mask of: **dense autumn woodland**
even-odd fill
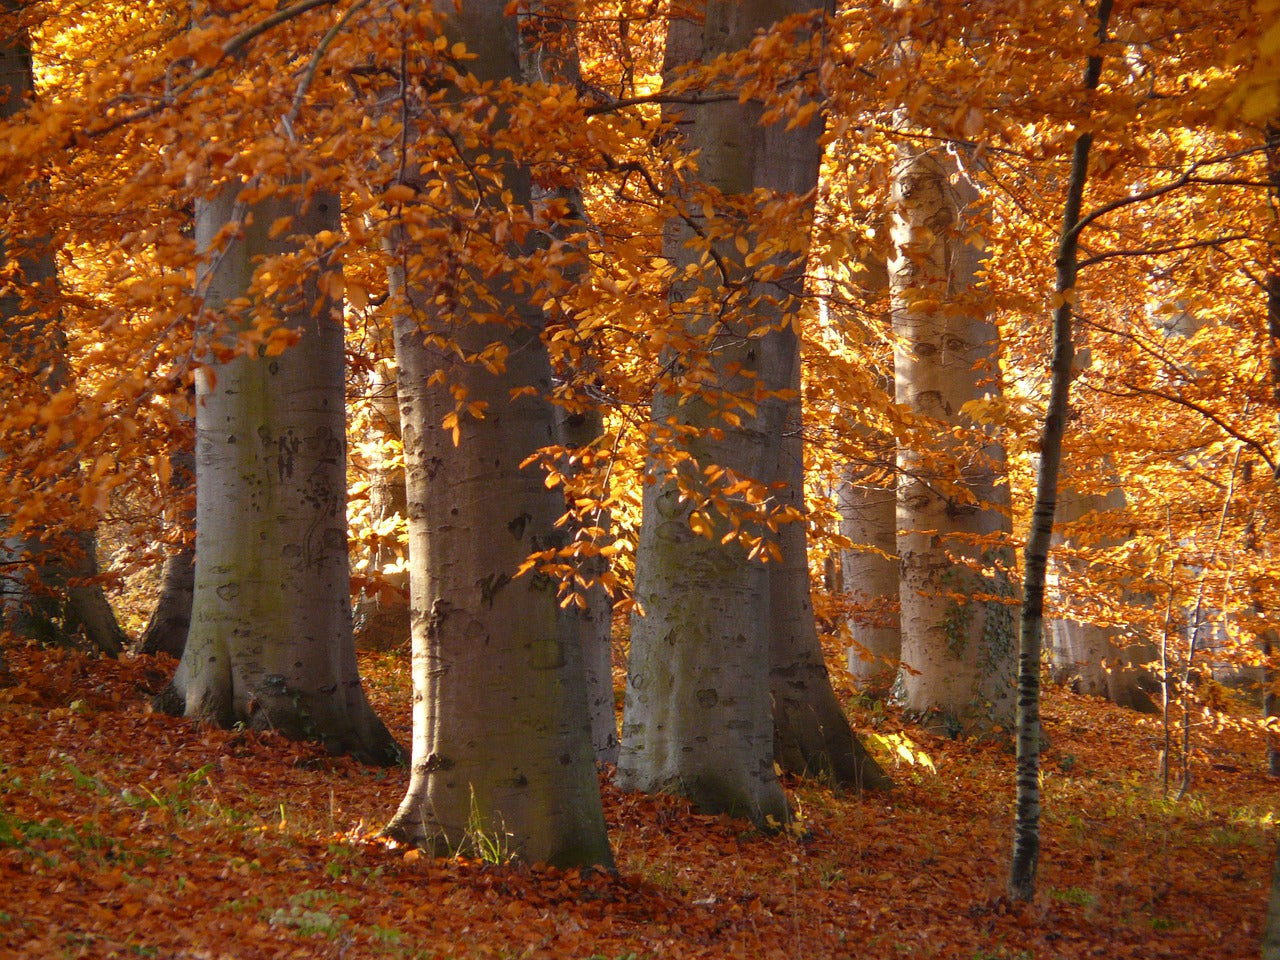
[[[1280,4],[1275,0],[436,0],[0,0],[0,957],[665,957],[1280,958],[1280,868],[1275,865],[1280,627]]]

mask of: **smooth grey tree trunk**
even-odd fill
[[[951,428],[961,427],[980,437],[979,427],[962,412],[963,404],[999,391],[997,332],[982,306],[976,276],[981,254],[965,237],[973,225],[978,192],[950,148],[903,148],[895,169],[890,227],[893,249],[890,269],[896,400],[921,420],[937,426],[899,446],[897,504],[903,705],[935,727],[952,734],[1011,730],[1014,712],[1015,637],[1013,607],[1004,602],[1015,594],[1007,575],[1011,558],[1000,540],[1010,532],[1003,448],[990,437],[973,450],[974,440],[956,441]]]
[[[1144,713],[1157,713],[1160,709],[1150,695],[1158,686],[1158,680],[1146,666],[1156,658],[1156,652],[1147,644],[1124,644],[1120,628],[1059,617],[1051,623],[1051,661],[1054,679],[1081,694],[1103,697],[1118,705]],[[1060,491],[1056,520],[1065,523],[1078,522],[1090,513],[1121,510],[1125,504],[1125,496],[1117,481],[1109,493],[1084,496],[1072,490]],[[1057,558],[1059,590],[1074,579],[1087,577],[1088,560]],[[1053,540],[1074,546],[1055,532]],[[1115,546],[1114,541],[1102,541],[1099,546]]]
[[[79,637],[92,648],[113,657],[122,652],[127,641],[96,578],[98,571],[94,531],[81,528],[64,529],[55,524],[0,533],[0,626],[41,642],[75,643]],[[71,386],[71,377],[64,354],[66,342],[58,316],[46,306],[56,295],[57,272],[50,240],[37,237],[15,238],[0,235],[0,264],[15,258],[21,279],[8,283],[0,298],[0,335],[7,341],[8,367],[34,393],[22,399],[10,393],[7,403],[45,404],[58,392]],[[0,119],[9,120],[25,111],[35,91],[29,39],[24,29],[13,28],[0,43]],[[6,13],[18,12],[21,5],[6,1],[0,8]],[[43,184],[34,183],[31,201],[36,201]],[[73,473],[79,468],[69,459],[65,469]]]
[[[344,344],[340,305],[320,293],[317,273],[340,269],[329,251],[321,251],[303,283],[290,285],[268,303],[283,324],[299,336],[298,342],[275,357],[260,350],[220,362],[212,356],[196,375],[196,449],[197,471],[196,566],[190,635],[172,687],[161,699],[166,706],[180,705],[185,716],[279,731],[292,738],[321,740],[328,748],[375,762],[396,762],[402,752],[365,699],[358,672],[353,639],[347,543]],[[251,294],[252,280],[260,258],[296,254],[299,244],[288,236],[270,240],[268,231],[280,218],[293,217],[293,231],[304,239],[342,230],[337,197],[318,192],[306,199],[280,195],[245,206],[234,183],[196,204],[196,244],[211,265],[199,280],[206,285],[206,330],[226,348],[253,319],[225,306]]]
[[[458,850],[496,858],[511,855],[561,866],[612,864],[591,743],[581,646],[572,620],[559,607],[556,582],[536,572],[518,573],[530,553],[555,547],[564,539],[554,525],[563,508],[559,493],[546,487],[541,469],[521,464],[555,440],[549,360],[540,338],[545,321],[539,306],[513,291],[512,265],[501,260],[530,252],[512,245],[500,251],[474,232],[453,232],[444,250],[436,231],[427,252],[414,225],[403,225],[390,241],[405,268],[405,298],[394,311],[400,404],[408,489],[414,689],[412,777],[405,797],[385,833],[444,852]],[[483,0],[456,11],[449,1],[438,5],[452,40],[464,42],[475,57],[465,66],[480,82],[521,79],[516,18],[506,16],[502,0]],[[466,156],[475,165],[499,164],[508,207],[518,213],[532,204],[529,173],[503,154],[478,148]],[[503,367],[490,369],[439,346],[447,342],[469,356],[499,344],[507,356]],[[444,422],[458,407],[451,389],[465,389],[468,403],[485,404],[482,415],[459,413],[456,438]],[[493,198],[468,195],[472,181],[447,179],[430,185],[463,192],[457,202],[481,208]],[[441,256],[457,266],[446,273],[429,272]],[[534,395],[511,396],[518,387],[534,387]]]
[[[373,650],[386,651],[401,648],[410,643],[411,630],[408,595],[408,573],[384,573],[385,568],[397,559],[396,551],[379,545],[370,561],[376,569],[378,585],[362,592],[356,601],[354,609],[356,642],[359,646]],[[374,366],[369,379],[372,439],[385,443],[401,441],[397,372],[391,362],[379,361]],[[379,454],[371,465],[370,485],[368,491],[373,520],[383,522],[408,517],[404,465],[383,453]]]
[[[901,651],[901,637],[897,548],[897,498],[895,486],[869,484],[863,474],[866,468],[850,466],[845,471],[837,491],[841,535],[852,542],[852,546],[841,550],[842,592],[854,610],[846,620],[853,642],[847,652],[847,668],[866,694],[880,698],[888,696],[897,676]]]
[[[833,690],[818,635],[812,602],[805,519],[798,519],[781,526],[777,537],[782,559],[769,564],[769,654],[775,761],[783,770],[822,779],[848,790],[884,789],[893,783],[867,752],[853,732]],[[788,404],[788,417],[779,451],[778,479],[787,483],[778,493],[779,502],[803,518],[805,513],[802,414],[799,396],[800,357],[796,355],[792,379],[797,398]]]
[[[690,526],[697,498],[684,498],[681,488],[702,489],[705,469],[712,464],[767,484],[777,478],[787,403],[772,395],[790,385],[799,343],[789,320],[804,264],[781,262],[777,286],[755,283],[733,244],[721,242],[715,252],[741,285],[732,291],[718,280],[677,282],[670,297],[672,315],[700,350],[680,357],[676,377],[696,368],[697,378],[730,395],[766,397],[731,424],[716,416],[711,399],[679,381],[661,384],[652,405],[654,451],[647,462],[642,524],[637,552],[635,595],[645,614],[633,620],[618,782],[623,789],[687,795],[700,810],[748,816],[763,826],[788,819],[787,801],[774,772],[773,726],[770,720],[770,572],[738,542],[721,543],[729,525],[711,507],[698,518],[713,529],[709,538]],[[758,188],[805,197],[816,187],[820,155],[816,123],[785,132],[780,123],[763,127],[758,103],[703,103],[683,113],[679,121],[690,151],[698,151],[699,180],[728,197],[739,198]],[[755,32],[790,14],[814,9],[810,3],[770,0],[735,3],[713,0],[705,5],[705,22],[672,21],[667,40],[664,74],[744,48]],[[700,200],[684,217],[669,220],[663,255],[680,271],[700,260],[689,244],[704,221]],[[659,453],[676,440],[668,425],[691,428],[678,443],[693,459],[674,464]]]
[[[194,543],[195,511],[193,502],[191,508],[182,510],[177,521],[183,544],[175,551],[167,555],[162,568],[160,594],[155,608],[135,648],[138,653],[150,655],[164,653],[177,658],[182,658],[190,626],[195,582],[195,554]],[[181,495],[195,487],[195,458],[193,450],[186,449],[170,454],[171,468],[170,488]]]
[[[613,685],[612,652],[613,601],[607,589],[597,581],[580,591],[583,603],[566,609],[566,613],[575,624],[583,654],[593,748],[597,762],[603,764],[616,764],[619,750],[618,719]],[[598,440],[604,433],[603,417],[598,408],[590,407],[572,411],[556,407],[556,444],[572,450],[586,449]],[[608,570],[608,559],[602,555],[578,560],[578,568],[585,579],[594,580]],[[607,529],[611,520],[607,513],[593,519],[597,528]],[[567,463],[560,466],[561,471],[571,475],[575,468]]]
[[[609,570],[609,558],[600,554],[577,559],[577,570],[591,585],[576,589],[581,601],[565,609],[577,632],[583,654],[593,747],[598,764],[616,764],[619,749],[618,718],[613,684],[612,659],[613,598],[598,578]],[[576,27],[555,4],[534,0],[524,6],[524,16],[534,22],[541,43],[521,46],[522,74],[529,82],[582,86]],[[581,453],[597,446],[605,431],[604,415],[596,401],[586,395],[590,357],[579,367],[555,371],[561,380],[555,411],[556,443],[567,451],[557,467],[570,480],[581,473]],[[586,222],[581,187],[573,181],[551,188],[534,185],[532,195],[536,208],[555,200],[567,207],[580,222]],[[593,517],[569,520],[568,532],[603,546],[611,520],[607,511],[598,511]],[[576,263],[570,260],[558,268],[562,280],[575,284],[586,278],[586,257]],[[564,240],[566,231],[557,227],[550,232],[559,240]]]

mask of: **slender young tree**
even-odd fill
[[[532,571],[520,574],[528,556],[561,542],[554,524],[564,508],[557,491],[547,489],[542,472],[527,462],[556,441],[549,358],[540,338],[546,322],[538,299],[522,288],[539,256],[534,242],[492,245],[489,224],[409,216],[395,226],[390,245],[406,283],[395,317],[400,406],[408,488],[414,690],[412,775],[405,798],[385,830],[389,836],[439,849],[501,852],[561,866],[611,864],[590,736],[581,645],[573,621],[559,606],[555,582]],[[425,196],[460,190],[454,209],[527,216],[534,205],[530,172],[504,144],[518,139],[498,88],[520,86],[518,19],[505,14],[502,0],[482,0],[457,9],[451,1],[436,4],[450,40],[463,43],[471,57],[447,76],[454,100],[485,104],[459,141],[476,144],[453,156],[468,172],[455,178],[451,169],[410,184]],[[409,150],[433,134],[427,115],[404,134]],[[401,116],[412,122],[417,106],[404,90]],[[443,260],[450,269],[432,274],[428,267]]]
[[[1012,896],[1023,901],[1033,899],[1040,848],[1040,674],[1043,644],[1045,581],[1057,502],[1063,442],[1069,412],[1072,366],[1075,356],[1072,338],[1074,292],[1079,271],[1079,236],[1084,224],[1081,217],[1093,134],[1085,130],[1075,140],[1056,258],[1056,301],[1053,317],[1053,343],[1050,370],[1050,395],[1042,427],[1031,526],[1024,552],[1024,576],[1018,660],[1016,811],[1009,888]],[[1099,53],[1089,57],[1084,74],[1084,89],[1090,94],[1098,89],[1104,59]],[[1113,0],[1099,0],[1095,15],[1099,42],[1106,41]]]
[[[1272,246],[1266,282],[1268,332],[1272,350],[1269,364],[1271,396],[1280,419],[1280,239]],[[1268,627],[1263,634],[1264,671],[1263,716],[1266,722],[1280,722],[1280,696],[1275,659],[1280,653],[1280,633]],[[1280,228],[1280,120],[1267,124],[1265,133],[1267,171],[1271,205],[1276,226]],[[1267,767],[1271,776],[1280,776],[1280,734],[1273,728],[1268,736]],[[1280,954],[1280,916],[1268,928],[1276,944],[1275,951]],[[1273,912],[1280,912],[1280,906],[1275,902],[1280,895],[1273,892]]]

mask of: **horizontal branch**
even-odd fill
[[[1113,259],[1125,257],[1151,256],[1217,246],[1250,238],[1248,234],[1230,234],[1224,237],[1205,239],[1179,244],[1141,248],[1118,249],[1095,255],[1081,260],[1077,268],[1082,269]]]
[[[1147,201],[1190,186],[1203,186],[1216,185],[1269,187],[1268,182],[1234,178],[1197,177],[1197,171],[1227,163],[1258,152],[1261,147],[1254,147],[1195,162],[1180,175],[1170,182],[1104,204],[1078,219],[1068,232],[1070,237],[1077,237],[1084,228],[1101,218],[1126,206]]]
[[[1094,387],[1095,391],[1121,398],[1140,396],[1150,396],[1193,411],[1204,417],[1229,436],[1255,451],[1267,465],[1274,475],[1278,471],[1277,463],[1268,450],[1266,444],[1243,433],[1225,421],[1221,416],[1202,404],[1179,395],[1167,393],[1153,388],[1129,385],[1127,392]]]

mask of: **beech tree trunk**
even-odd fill
[[[180,707],[186,716],[283,732],[291,738],[320,740],[331,749],[376,762],[396,762],[402,752],[367,702],[358,675],[353,638],[347,550],[344,345],[340,306],[321,294],[317,273],[340,269],[323,251],[318,265],[271,306],[300,340],[276,357],[264,351],[202,366],[196,377],[196,443],[197,477],[196,564],[191,630],[177,674],[161,703]],[[196,248],[211,257],[205,306],[222,326],[213,332],[226,345],[252,322],[252,313],[235,313],[224,306],[249,295],[257,262],[263,257],[297,253],[297,245],[286,237],[270,240],[267,232],[280,218],[293,217],[291,230],[306,237],[342,230],[337,198],[320,192],[304,201],[280,195],[245,207],[234,184],[196,205]]]
[[[579,591],[583,603],[565,608],[576,630],[583,653],[593,747],[598,764],[616,764],[619,748],[618,721],[612,671],[613,598],[603,584],[595,583]],[[556,4],[533,0],[524,6],[524,16],[533,21],[541,42],[536,47],[522,46],[522,72],[526,80],[535,83],[581,85],[581,66],[574,23],[564,19]],[[570,451],[586,451],[596,446],[605,432],[604,416],[598,405],[585,395],[591,361],[589,356],[580,367],[555,371],[564,381],[555,409],[556,443]],[[573,181],[551,188],[534,185],[532,193],[535,206],[541,207],[552,201],[561,201],[580,222],[586,220],[581,188]],[[609,571],[609,559],[603,555],[580,558],[576,564],[584,578],[593,579]],[[569,283],[581,283],[586,273],[584,260],[575,265],[571,260],[560,268],[560,278]],[[612,520],[606,511],[590,518],[597,543],[602,543]],[[580,472],[580,461],[568,454],[557,467],[568,478]],[[575,536],[585,531],[582,524],[571,521],[569,530]],[[553,235],[564,240],[565,230],[552,228]]]
[[[770,572],[735,541],[721,543],[727,524],[712,507],[700,513],[699,522],[711,526],[710,538],[690,526],[697,498],[682,498],[681,485],[699,490],[711,464],[766,483],[776,479],[787,404],[773,396],[744,411],[736,425],[717,416],[712,401],[698,390],[706,380],[713,389],[748,398],[789,387],[799,345],[788,316],[797,290],[803,262],[781,264],[776,287],[754,283],[733,243],[716,242],[716,254],[743,283],[734,293],[714,280],[700,286],[695,278],[675,284],[670,301],[673,315],[700,346],[699,354],[680,357],[685,369],[698,368],[694,386],[672,383],[658,389],[652,408],[654,450],[647,463],[642,524],[637,552],[635,594],[645,613],[633,621],[618,782],[623,789],[684,794],[702,811],[748,816],[763,826],[787,820],[788,804],[774,772],[773,726],[770,722]],[[816,123],[784,132],[780,123],[762,127],[759,103],[706,103],[684,112],[680,122],[690,149],[698,151],[699,179],[727,197],[741,197],[760,187],[809,200],[796,214],[811,212],[820,156]],[[705,5],[705,21],[674,20],[669,28],[664,69],[668,76],[678,68],[743,48],[758,30],[812,5],[792,0],[757,0],[741,3],[712,0]],[[680,272],[700,260],[695,231],[706,215],[696,201],[686,216],[669,221],[663,254]],[[660,454],[673,440],[667,425],[694,428],[695,436],[679,441],[693,459],[674,464]]]
[[[527,556],[563,541],[553,524],[563,511],[558,492],[548,489],[537,466],[521,467],[526,459],[555,441],[549,359],[540,339],[545,320],[538,305],[514,292],[511,269],[525,250],[511,246],[502,255],[474,231],[451,232],[444,251],[434,230],[427,257],[415,224],[404,224],[392,241],[403,262],[427,265],[443,257],[457,268],[435,277],[406,271],[406,297],[394,316],[409,505],[411,619],[413,628],[414,728],[411,779],[406,795],[385,833],[441,851],[463,850],[481,856],[515,856],[562,866],[612,864],[591,745],[582,654],[573,622],[559,607],[556,583],[536,572],[518,573]],[[479,82],[521,79],[516,18],[505,16],[503,0],[483,0],[456,11],[450,1],[438,4],[452,41],[463,41],[474,56],[467,67]],[[532,202],[529,173],[495,148],[483,162],[479,146],[467,158],[479,167],[498,163],[506,209],[527,212]],[[501,366],[467,362],[437,343],[453,343],[468,357],[490,348],[506,358]],[[471,181],[451,179],[420,184],[425,189],[470,191]],[[467,403],[484,404],[482,415],[458,410],[455,390],[464,390]],[[483,209],[488,197],[463,194],[464,209]],[[444,421],[457,414],[457,441]],[[534,387],[533,395],[511,395],[520,387]]]
[[[947,147],[928,150],[904,149],[896,167],[890,226],[893,249],[890,265],[897,401],[936,429],[899,447],[897,501],[904,705],[941,731],[979,733],[1012,728],[1014,709],[1014,609],[1002,600],[1015,594],[1006,572],[1011,564],[1005,550],[991,544],[1010,532],[1003,450],[994,439],[967,451],[950,429],[977,427],[962,411],[963,404],[999,391],[996,330],[984,313],[976,283],[979,249],[967,241],[978,193]]]
[[[817,632],[811,594],[806,522],[802,518],[780,526],[778,538],[782,559],[769,564],[769,654],[775,761],[783,770],[830,781],[841,788],[857,790],[891,787],[891,780],[869,755],[854,734],[832,688]],[[798,397],[788,404],[788,417],[779,451],[778,479],[788,484],[777,494],[782,504],[804,516],[804,474],[801,405],[799,397],[800,359],[797,354],[792,381]]]
[[[1120,628],[1059,617],[1052,622],[1051,661],[1055,680],[1082,694],[1103,697],[1118,705],[1144,713],[1159,713],[1159,708],[1150,695],[1158,686],[1158,680],[1144,665],[1154,661],[1156,654],[1148,644],[1126,645],[1120,640]],[[1060,493],[1056,518],[1063,523],[1077,522],[1091,512],[1121,510],[1125,504],[1124,491],[1117,485],[1106,495],[1082,496],[1074,491]],[[1073,578],[1086,575],[1088,561],[1058,559],[1058,582],[1070,584]],[[1062,538],[1055,533],[1054,542],[1062,542]],[[1101,546],[1115,545],[1104,541]]]
[[[185,540],[180,548],[167,556],[162,567],[160,595],[155,608],[137,644],[137,653],[150,655],[164,653],[177,658],[182,658],[190,626],[195,582],[195,551],[191,536],[194,532],[195,514],[193,503],[192,509],[182,511],[179,522]],[[185,449],[171,455],[171,489],[185,492],[195,484],[195,458],[193,450]]]
[[[407,573],[385,573],[385,568],[397,559],[396,551],[380,546],[371,558],[380,586],[362,592],[354,605],[355,634],[358,645],[369,649],[384,651],[400,648],[409,643],[411,634]],[[369,496],[373,520],[383,522],[407,517],[407,498],[403,464],[387,456],[384,448],[371,465]],[[374,367],[369,380],[373,439],[384,442],[401,440],[397,371],[388,362],[379,361]]]
[[[619,750],[618,721],[612,674],[612,643],[613,599],[603,584],[595,583],[582,592],[583,605],[565,609],[575,627],[583,653],[593,750],[598,764],[616,764]],[[604,431],[603,416],[597,408],[590,407],[572,412],[556,407],[556,444],[572,449],[583,449],[599,439]],[[587,578],[596,578],[608,569],[608,558],[597,556],[578,561],[581,572]],[[611,520],[605,514],[596,521],[598,527],[607,528]],[[561,471],[572,472],[573,468],[566,464]]]
[[[44,525],[15,531],[6,521],[7,531],[0,531],[0,627],[41,642],[75,643],[79,637],[90,647],[113,657],[122,652],[127,641],[99,584],[95,540],[92,530]],[[6,373],[15,377],[16,389],[7,393],[7,403],[46,405],[56,393],[72,386],[65,356],[65,340],[58,317],[47,307],[56,291],[57,273],[50,239],[37,237],[11,238],[0,233],[0,266],[13,259],[17,273],[5,279],[0,297],[0,335],[7,343]],[[0,43],[0,119],[11,119],[24,111],[35,93],[30,44],[25,29],[10,26]],[[6,1],[0,7],[6,14],[20,11],[20,5]],[[41,184],[36,183],[27,202],[37,202]],[[77,472],[75,461],[69,458],[65,470]],[[22,478],[23,485],[40,483],[29,476]]]
[[[897,550],[897,496],[895,486],[875,486],[864,481],[862,467],[846,469],[838,490],[838,508],[841,520],[840,534],[853,542],[853,546],[840,551],[843,594],[855,607],[847,622],[854,644],[847,650],[847,668],[860,684],[864,693],[879,698],[888,697],[896,677],[901,653],[901,636]]]

